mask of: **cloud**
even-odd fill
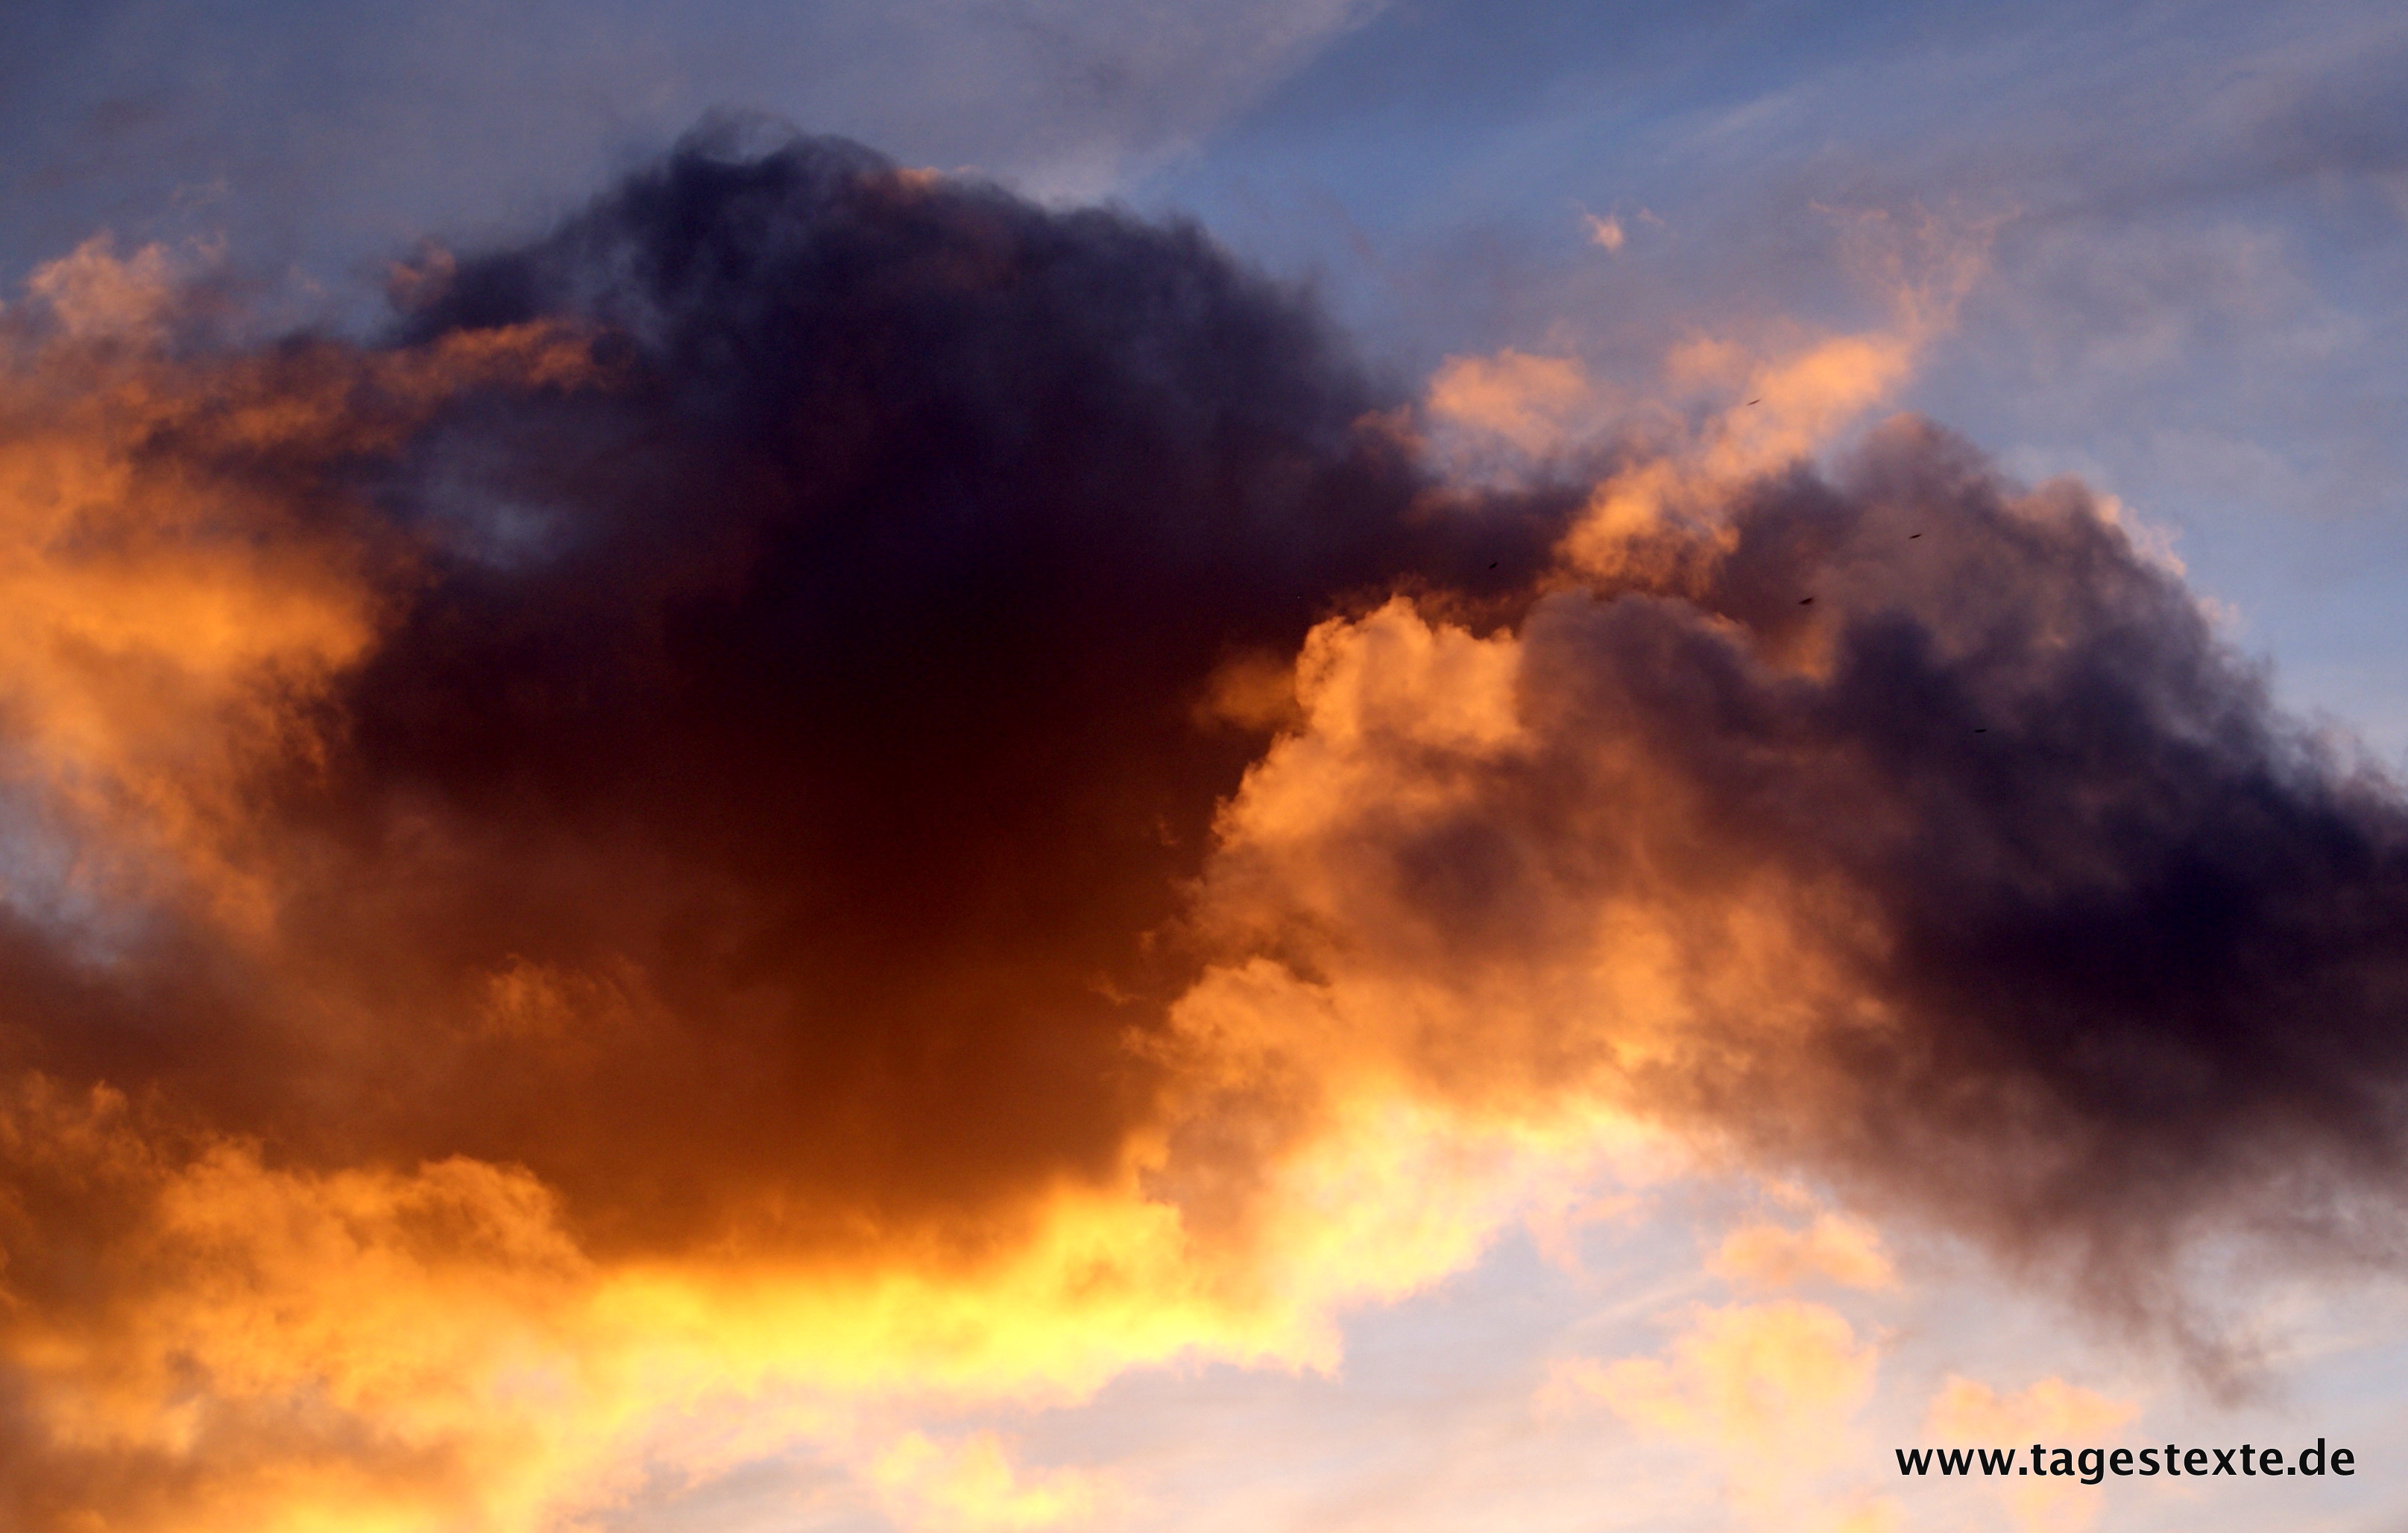
[[[750,155],[702,138],[530,248],[419,260],[385,343],[229,341],[158,261],[85,246],[12,312],[0,439],[7,836],[0,1039],[22,1106],[5,1139],[13,1523],[295,1526],[332,1504],[402,1526],[515,1527],[624,1491],[665,1411],[730,1395],[930,1389],[982,1398],[1090,1389],[1124,1367],[1183,1354],[1326,1361],[1332,1293],[1383,1291],[1466,1259],[1498,1214],[1444,1214],[1397,1234],[1404,1275],[1367,1278],[1333,1248],[1266,1281],[1156,1196],[1170,1001],[1197,959],[1159,938],[1209,851],[1212,813],[1281,714],[1228,707],[1232,666],[1292,653],[1314,622],[1412,578],[1504,594],[1545,558],[1546,519],[1439,505],[1371,391],[1298,300],[1237,270],[1199,235],[903,173],[852,145],[801,142]],[[1300,1198],[1348,1169],[1294,1171]]]
[[[1799,1231],[1764,1222],[1731,1231],[1708,1265],[1719,1276],[1767,1287],[1787,1287],[1813,1276],[1855,1288],[1876,1290],[1891,1286],[1894,1274],[1876,1230],[1860,1222],[1827,1213],[1819,1215],[1807,1230]]]
[[[1584,213],[1583,222],[1591,242],[1611,252],[1619,251],[1627,242],[1627,231],[1618,216],[1611,213],[1601,216]]]
[[[1600,423],[1592,384],[1577,359],[1527,354],[1509,349],[1492,357],[1449,357],[1431,378],[1427,394],[1428,413],[1441,424],[1466,427],[1498,437],[1526,456],[1541,456],[1570,445],[1584,427],[1593,432]]]
[[[1830,1439],[1870,1397],[1877,1356],[1871,1348],[1859,1345],[1846,1321],[1829,1309],[1795,1300],[1704,1310],[1672,1347],[1672,1360],[1623,1360],[1585,1377],[1589,1384],[1619,1415],[1652,1429],[1712,1443],[1754,1460],[1791,1451],[1819,1462]]]
[[[68,337],[80,340],[111,336],[140,339],[156,339],[156,328],[177,295],[168,250],[158,243],[147,244],[127,260],[115,256],[113,238],[106,234],[93,236],[69,255],[41,265],[26,279],[27,294],[49,308]]]
[[[1298,670],[1305,724],[1274,744],[1225,813],[1197,919],[1236,951],[1282,954],[1299,987],[1291,1020],[1258,1024],[1362,1058],[1469,1113],[1541,1114],[1597,1100],[1820,1169],[1886,1207],[1911,1206],[2023,1258],[2080,1253],[2102,1305],[2154,1306],[2163,1264],[2192,1228],[2239,1213],[2339,1249],[2383,1250],[2361,1197],[2391,1198],[2401,1144],[2394,1112],[2404,817],[2394,785],[2339,762],[2270,709],[2260,675],[2226,651],[2192,597],[2076,484],[2019,491],[1930,425],[1904,419],[1882,427],[1833,481],[1802,472],[1756,481],[1686,526],[1643,520],[1612,573],[1572,543],[1588,581],[1543,596],[1515,629],[1476,633],[1403,600],[1317,629]]]
[[[1853,1418],[1871,1397],[1879,1351],[1858,1340],[1845,1318],[1825,1307],[1786,1298],[1770,1303],[1699,1309],[1662,1358],[1622,1359],[1607,1365],[1582,1359],[1555,1365],[1547,1397],[1558,1402],[1593,1396],[1640,1429],[1710,1449],[1721,1459],[1734,1502],[1746,1517],[1780,1526],[1866,1530],[1892,1525],[1896,1510],[1885,1500],[1857,1494],[1830,1495],[1821,1481],[1854,1456]]]
[[[2137,1414],[2137,1407],[2051,1377],[2017,1393],[2001,1396],[1984,1383],[1953,1376],[1930,1403],[1929,1430],[1937,1440],[1997,1448],[2036,1442],[2082,1448],[2106,1443]],[[2105,1498],[2100,1487],[2027,1479],[2000,1488],[2017,1527],[2027,1533],[2079,1533],[2095,1522]]]
[[[990,1433],[978,1434],[949,1450],[913,1431],[880,1455],[870,1474],[904,1526],[964,1530],[968,1533],[1018,1533],[1088,1525],[1109,1498],[1109,1490],[1093,1472],[1059,1470],[1025,1477],[1012,1466],[1000,1441]]]
[[[34,302],[12,316],[9,365],[0,376],[0,589],[3,593],[0,792],[22,805],[20,865],[0,894],[22,911],[112,893],[176,870],[222,902],[258,906],[257,876],[236,866],[244,774],[265,763],[309,754],[296,719],[369,644],[379,603],[378,566],[401,556],[356,487],[339,481],[346,459],[391,450],[458,394],[487,387],[566,388],[594,372],[579,337],[545,323],[458,336],[408,352],[365,357],[305,339],[266,353],[188,362],[164,350],[173,317],[169,258],[156,246],[121,261],[98,239],[34,274]],[[62,871],[43,879],[44,844]]]

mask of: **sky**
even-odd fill
[[[31,3],[0,19],[0,1523],[39,1533],[920,1533],[924,1530],[2396,1529],[2408,1526],[2408,1298],[2398,1283],[2408,1174],[2408,21],[2387,7],[1387,4],[125,3]],[[1901,1450],[2280,1450],[2322,1446],[2322,1474],[1915,1474]]]

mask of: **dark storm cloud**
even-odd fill
[[[1484,507],[1426,480],[1393,396],[1361,377],[1298,296],[1242,272],[1194,228],[1040,209],[995,189],[907,172],[850,143],[777,139],[746,125],[703,135],[530,245],[457,258],[430,247],[393,276],[401,314],[378,346],[300,337],[251,351],[220,341],[163,254],[90,245],[45,270],[11,320],[0,417],[7,883],[0,885],[0,1171],[9,1390],[0,1512],[31,1526],[242,1527],[308,1506],[372,1507],[452,1526],[506,1526],[598,1476],[666,1368],[714,1392],[742,1375],[1025,1379],[1202,1344],[1269,1347],[1235,1308],[1196,1332],[1172,1295],[1097,1331],[1083,1297],[1165,1273],[1161,1212],[1129,1194],[1131,1142],[1157,1114],[1163,1066],[1143,1047],[1197,962],[1154,941],[1209,852],[1211,814],[1286,709],[1283,665],[1313,623],[1414,583],[1506,595],[1532,579],[1571,499]],[[1067,1198],[1098,1221],[1101,1257],[1027,1255]],[[514,1359],[532,1354],[581,1381],[534,1426]],[[770,1297],[825,1323],[756,1317],[717,1285],[775,1268]],[[936,1335],[875,1294],[914,1285],[949,1317]],[[986,1294],[978,1274],[1027,1258],[1035,1283]],[[682,1295],[645,1325],[656,1282]]]
[[[1770,491],[1737,517],[1740,542],[1699,604],[1762,627],[1792,588],[1824,592],[1828,671],[1801,686],[1710,666],[1698,690],[1657,691],[1624,663],[1597,666],[1617,621],[1590,613],[1566,677],[1598,667],[1656,702],[1652,730],[1726,809],[1735,845],[1786,867],[1801,885],[1834,878],[1874,915],[1881,938],[1859,956],[1867,990],[1894,1020],[1835,1032],[1831,1058],[1850,1089],[1823,1126],[1864,1166],[2026,1237],[2067,1222],[2106,1244],[2196,1204],[2399,1171],[2408,1067],[2408,822],[2395,782],[2350,768],[2269,705],[2264,677],[2227,648],[2177,577],[2143,559],[2081,491],[2059,485],[2013,508],[1977,455],[1928,429],[1901,428],[1874,442],[1835,494]]]
[[[2310,1239],[2294,1251],[2387,1255],[2408,1124],[2408,813],[2396,784],[2279,715],[2258,671],[2219,638],[2191,593],[2075,484],[2018,493],[1966,445],[1905,419],[1883,429],[1834,481],[1799,471],[1743,493],[1716,531],[1641,534],[1594,586],[1546,596],[1522,624],[1509,684],[1519,733],[1467,742],[1415,733],[1419,709],[1343,728],[1369,764],[1304,832],[1291,811],[1238,812],[1205,910],[1243,950],[1267,951],[1265,932],[1302,948],[1307,969],[1452,999],[1456,1034],[1424,1030],[1398,1045],[1453,1095],[1530,1098],[1604,1081],[1634,1105],[1988,1241],[2019,1259],[2069,1257],[2104,1302],[2146,1311],[2176,1285],[2170,1262],[2192,1237],[2239,1220]],[[1249,787],[1274,807],[1315,769],[1303,750]],[[1332,641],[1357,659],[1395,641],[1396,609]]]
[[[1147,956],[1260,734],[1209,714],[1224,669],[1291,652],[1312,622],[1410,575],[1508,587],[1543,555],[1543,519],[1440,509],[1360,380],[1300,303],[1238,270],[1194,228],[1148,226],[1103,210],[1054,215],[982,186],[939,184],[839,141],[788,142],[746,155],[732,127],[702,136],[534,245],[405,271],[401,354],[552,324],[596,336],[593,387],[470,389],[352,481],[390,517],[368,543],[417,551],[372,649],[311,705],[325,749],[289,778],[251,782],[282,913],[255,1008],[286,1040],[230,1048],[234,1125],[336,1160],[465,1153],[537,1168],[595,1229],[853,1229],[1111,1167],[1154,1088],[1123,1035],[1150,1025],[1179,970]],[[51,1067],[217,1093],[150,1026],[57,1042]]]

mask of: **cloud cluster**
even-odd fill
[[[14,321],[7,429],[8,857],[1,1029],[24,1103],[7,1139],[16,1207],[7,1273],[31,1455],[91,1471],[36,1477],[14,1514],[45,1526],[91,1497],[128,1520],[223,1497],[233,1522],[311,1498],[264,1487],[302,1459],[371,1465],[396,1433],[411,1490],[509,1526],[652,1399],[758,1380],[1093,1382],[1131,1358],[1326,1346],[1218,1282],[1138,1176],[1167,1086],[1166,1010],[1199,960],[1159,938],[1208,853],[1212,812],[1286,709],[1284,663],[1314,622],[1413,580],[1510,592],[1545,559],[1545,515],[1440,506],[1375,394],[1297,299],[1237,269],[1198,234],[940,183],[840,143],[796,143],[755,157],[701,139],[530,248],[397,270],[395,332],[381,345],[215,343],[200,294],[169,293],[165,257],[91,247],[45,272]],[[123,1409],[87,1431],[60,1414],[108,1379]],[[439,1345],[406,1317],[438,1309],[475,1340]],[[471,1450],[522,1489],[443,1467]],[[285,1445],[251,1476],[249,1440]]]
[[[872,1394],[1062,1397],[1180,1354],[1326,1363],[1335,1306],[1402,1295],[1468,1263],[1505,1220],[1682,1144],[1820,1178],[2025,1255],[2071,1252],[2122,1281],[2238,1203],[2337,1235],[2397,1184],[2408,824],[2398,793],[2283,722],[2182,586],[2077,485],[2020,491],[1934,427],[1891,422],[1830,478],[1790,460],[1902,368],[1914,338],[1838,340],[1777,365],[1698,351],[1692,369],[1785,393],[1679,453],[1645,434],[1474,490],[1431,469],[1429,420],[1360,373],[1302,300],[1240,270],[1199,234],[905,171],[845,143],[702,140],[634,175],[540,240],[399,268],[386,337],[228,343],[162,258],[87,247],[11,312],[0,400],[0,986],[1,1513],[16,1526],[530,1527],[626,1491],[687,1423],[747,1400],[743,1444],[836,1443],[896,1513],[1037,1526],[1111,1489],[1076,1469],[1020,1479],[993,1441],[856,1443],[844,1403]],[[1521,358],[1450,375],[1463,422],[1541,435],[1581,422],[1578,375]],[[1885,1281],[1879,1246],[1843,1223],[1727,1253],[1733,1269]]]

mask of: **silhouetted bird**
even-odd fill
[[[1799,605],[1810,605],[1813,602],[1814,598],[1810,596],[1800,600]]]

